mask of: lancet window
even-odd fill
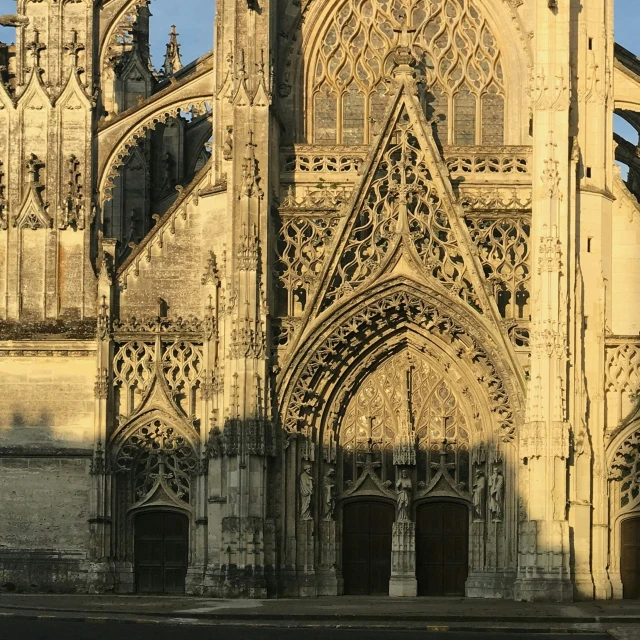
[[[312,75],[309,89],[312,109],[310,140],[318,144],[360,145],[370,142],[381,125],[383,114],[392,92],[388,82],[394,62],[391,54],[404,38],[410,38],[410,49],[418,62],[417,70],[424,78],[425,89],[422,98],[426,116],[434,121],[439,142],[444,145],[502,145],[504,140],[505,98],[502,62],[495,38],[487,22],[470,0],[355,0],[347,3],[331,17],[311,65]]]
[[[392,357],[367,377],[349,404],[341,427],[340,438],[342,461],[342,481],[346,488],[359,477],[368,465],[384,481],[395,482],[394,449],[396,463],[401,459],[404,465],[409,459],[416,460],[419,486],[425,488],[436,474],[442,461],[441,451],[446,451],[446,464],[453,480],[468,490],[470,460],[469,456],[470,438],[469,408],[472,404],[469,399],[462,399],[451,389],[444,371],[438,371],[425,359],[406,350]]]

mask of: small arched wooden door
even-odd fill
[[[469,509],[458,502],[427,502],[419,506],[416,512],[416,570],[418,585],[418,596],[453,596],[465,595],[465,584],[468,574]]]
[[[620,560],[621,574],[621,578],[623,586],[623,597],[626,599],[636,599],[640,598],[640,517],[635,517],[630,519],[624,520],[621,525],[621,555]]]
[[[188,533],[189,521],[186,515],[168,511],[154,511],[138,515],[135,519],[135,557],[136,589],[138,593],[171,594],[184,594],[188,560]]]
[[[388,503],[372,501],[360,501],[346,504],[343,510],[343,530],[342,563],[345,595],[383,595],[389,593],[389,583],[391,572],[392,529],[395,518],[395,507]]]

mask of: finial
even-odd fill
[[[176,30],[176,25],[171,25],[171,30],[169,34],[169,41],[166,46],[165,60],[163,66],[163,71],[166,76],[172,75],[183,68],[180,51],[181,46],[178,41],[178,34]]]

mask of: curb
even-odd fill
[[[429,625],[422,627],[409,626],[396,623],[392,626],[367,624],[362,620],[362,624],[311,624],[307,623],[297,624],[289,618],[286,625],[269,623],[268,621],[254,620],[244,620],[241,625],[237,622],[226,626],[238,626],[270,628],[316,628],[354,630],[358,629],[408,631],[420,631],[429,633],[457,632],[522,634],[525,630],[527,634],[590,635],[599,636],[608,635],[606,630],[576,629],[565,627],[558,628],[551,626],[545,626],[523,629],[522,627],[492,626],[475,627],[471,629],[467,626],[445,625]],[[191,626],[224,626],[223,621],[209,619],[204,621],[198,620],[191,617],[173,617],[169,620],[165,619],[135,618],[113,618],[109,616],[63,616],[22,613],[9,613],[0,611],[0,621],[4,619],[15,619],[102,624],[108,623],[113,624]]]
[[[273,614],[260,612],[255,614],[239,613],[207,613],[183,611],[159,611],[155,612],[147,611],[136,612],[120,610],[55,609],[31,606],[7,605],[0,603],[0,610],[10,609],[15,611],[44,612],[51,614],[82,614],[100,618],[107,616],[130,616],[200,620],[204,621],[239,622],[253,623],[262,622],[313,622],[342,624],[346,623],[369,622],[456,623],[506,623],[563,625],[578,624],[640,624],[640,616],[591,616],[587,617],[567,616],[503,616],[499,618],[493,616],[465,615],[425,615],[413,614],[393,615],[375,614],[371,615],[355,614]]]

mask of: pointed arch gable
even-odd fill
[[[462,221],[463,215],[456,202],[445,166],[442,162],[434,139],[414,96],[408,80],[404,78],[387,112],[385,129],[369,156],[362,179],[349,204],[349,214],[339,232],[332,259],[326,263],[322,282],[318,288],[310,314],[321,312],[349,291],[356,290],[383,272],[395,250],[402,244],[425,275],[472,305],[491,314],[492,304],[483,288],[480,265],[474,260],[475,248]]]
[[[468,379],[482,387],[482,396],[488,399],[488,410],[506,442],[513,440],[517,424],[522,423],[524,383],[511,361],[490,333],[474,322],[445,296],[407,278],[398,278],[394,283],[387,282],[368,290],[313,330],[296,349],[295,354],[280,378],[281,420],[285,431],[291,433],[313,429],[326,419],[331,408],[342,406],[346,392],[344,386],[350,375],[357,376],[380,358],[380,354],[387,354],[411,334],[420,335],[420,345],[433,345],[435,357],[444,357],[464,368]]]

